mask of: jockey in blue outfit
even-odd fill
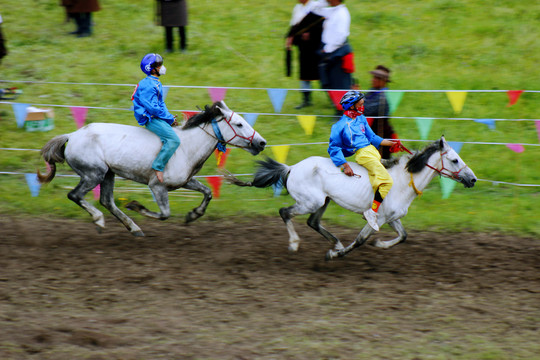
[[[166,165],[180,144],[180,140],[178,136],[172,128],[172,126],[177,126],[176,115],[172,115],[167,108],[163,99],[163,88],[158,76],[166,74],[166,69],[163,63],[163,58],[158,54],[151,53],[144,56],[140,64],[141,70],[148,76],[139,82],[132,96],[135,117],[139,124],[159,136],[163,145],[160,151],[151,166],[155,171],[158,181],[163,182],[163,172]]]

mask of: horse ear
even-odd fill
[[[442,135],[440,141],[440,149],[443,149],[445,147],[446,141],[444,135]]]

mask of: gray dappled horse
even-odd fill
[[[279,213],[286,224],[289,234],[289,250],[298,251],[300,239],[293,226],[292,217],[311,213],[307,223],[335,246],[326,253],[326,259],[343,256],[362,244],[373,234],[374,230],[366,224],[353,242],[345,248],[340,241],[319,223],[331,199],[345,209],[361,214],[371,207],[374,195],[366,169],[354,162],[348,162],[355,174],[360,175],[350,177],[343,174],[328,157],[310,157],[292,166],[288,166],[270,159],[258,162],[260,166],[257,171],[252,182],[243,182],[229,175],[227,180],[239,186],[267,187],[282,181],[289,193],[296,202],[293,206],[280,208]],[[474,173],[448,144],[443,137],[421,151],[384,162],[394,182],[393,186],[378,211],[378,226],[388,223],[398,234],[397,238],[385,241],[377,240],[374,245],[381,248],[389,248],[405,240],[407,235],[400,219],[405,216],[411,203],[426,187],[437,174],[462,183],[466,188],[473,187],[477,179]]]
[[[160,209],[159,213],[150,211],[137,202],[131,202],[127,207],[149,217],[166,220],[170,215],[168,192],[181,187],[201,192],[204,196],[201,204],[186,215],[186,222],[193,221],[203,215],[212,197],[211,189],[192,177],[197,173],[219,144],[228,144],[245,149],[255,156],[265,148],[266,140],[243,118],[229,109],[223,101],[213,103],[211,107],[205,105],[205,110],[190,118],[182,127],[173,127],[182,143],[169,161],[164,171],[164,182],[160,184],[151,165],[162,145],[159,137],[142,127],[103,123],[92,123],[72,133],[56,136],[43,146],[41,154],[52,170],[43,176],[38,169],[38,177],[41,183],[48,183],[54,178],[56,171],[56,163],[66,162],[80,177],[80,183],[68,194],[68,198],[90,213],[99,230],[105,226],[103,213],[84,199],[85,194],[100,184],[100,203],[122,222],[134,236],[145,236],[140,228],[115,205],[113,194],[115,175],[148,185]]]

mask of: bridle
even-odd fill
[[[256,132],[254,129],[252,135],[248,137],[243,136],[237,133],[231,123],[232,118],[235,112],[231,112],[231,116],[227,120],[226,116],[223,116],[222,120],[224,120],[226,124],[230,127],[234,134],[229,140],[225,140],[218,125],[218,120],[214,119],[212,121],[212,126],[216,137],[218,141],[218,150],[225,151],[220,149],[221,146],[225,150],[225,144],[229,144],[233,146],[237,146],[229,143],[235,138],[238,137],[248,141],[251,146]]]
[[[447,154],[449,152],[447,151],[440,153],[441,157],[441,169],[438,169],[426,163],[426,166],[432,169],[437,172],[441,176],[449,178],[455,180],[460,180],[459,175],[462,170],[468,167],[467,163],[461,168],[457,171],[453,172],[450,170],[444,167],[444,162],[443,155]]]

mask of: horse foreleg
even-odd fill
[[[114,187],[114,173],[110,171],[106,175],[104,180],[101,184],[100,191],[100,203],[106,208],[130,231],[132,235],[137,236],[144,236],[144,234],[140,228],[125,214],[117,207],[114,201],[114,197],[113,193]]]
[[[152,192],[155,200],[161,212],[160,213],[154,212],[149,210],[137,201],[132,201],[125,206],[131,210],[136,211],[145,216],[161,220],[167,220],[170,216],[170,211],[168,195],[168,191],[165,185],[157,182],[150,185],[149,186]]]
[[[311,215],[307,221],[308,226],[309,226],[319,233],[334,245],[334,250],[338,251],[344,248],[344,247],[338,238],[333,235],[320,224],[322,217],[331,199],[327,198],[324,205],[315,212],[311,214]]]
[[[387,241],[377,239],[373,244],[373,246],[380,248],[387,249],[398,244],[398,243],[403,242],[405,241],[407,237],[407,233],[405,229],[400,220],[400,219],[388,223],[398,234],[398,237],[395,238],[391,240],[387,240]]]
[[[375,231],[369,224],[366,224],[352,243],[346,247],[342,249],[337,251],[333,250],[329,250],[326,255],[326,260],[330,260],[336,257],[343,257],[356,248],[364,244],[366,241]]]
[[[185,222],[188,223],[193,221],[204,215],[207,207],[212,198],[212,193],[210,189],[206,186],[197,180],[192,178],[183,186],[184,188],[197,191],[203,194],[204,196],[203,200],[199,206],[195,208],[187,214],[185,218]]]

